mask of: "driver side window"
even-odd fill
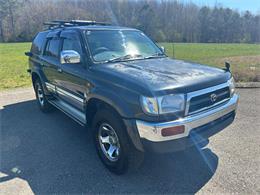
[[[81,43],[79,37],[76,33],[69,33],[67,34],[66,32],[66,36],[62,37],[64,38],[63,41],[62,51],[69,50],[73,50],[77,52],[81,55],[82,54],[82,50]]]

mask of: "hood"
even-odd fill
[[[108,74],[112,74],[119,79],[119,84],[128,85],[135,85],[141,87],[142,93],[144,89],[145,90],[151,91],[153,94],[168,91],[185,93],[209,87],[223,83],[227,81],[231,77],[230,73],[220,69],[198,64],[184,61],[167,58],[155,58],[157,59],[137,60],[124,62],[99,65],[96,66],[99,70]],[[111,76],[110,80],[114,78]]]

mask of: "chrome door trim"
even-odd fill
[[[81,98],[73,94],[58,87],[56,87],[56,91],[57,93],[73,99],[83,104],[84,103],[84,99]]]
[[[54,92],[56,91],[55,87],[56,86],[47,82],[45,82],[45,85],[48,90]]]
[[[70,98],[79,102],[83,105],[84,103],[84,99],[77,96],[71,93],[60,88],[56,86],[47,82],[45,82],[45,84],[48,90],[50,90],[66,97]]]

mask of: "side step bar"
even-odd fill
[[[56,100],[48,100],[50,104],[51,104],[63,112],[77,122],[81,125],[83,126],[86,125],[86,118],[85,113],[75,108],[69,104],[64,101],[55,99]]]

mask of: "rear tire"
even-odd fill
[[[37,103],[41,111],[45,113],[49,112],[53,110],[53,106],[49,103],[44,92],[42,84],[40,80],[38,79],[34,82],[34,86],[37,102]]]
[[[144,154],[136,149],[130,141],[126,132],[125,126],[119,115],[112,110],[108,109],[103,109],[98,111],[94,117],[93,121],[92,126],[94,141],[95,146],[99,157],[105,166],[112,172],[119,175],[125,173],[126,171],[131,172],[135,171],[139,168],[143,161]]]

